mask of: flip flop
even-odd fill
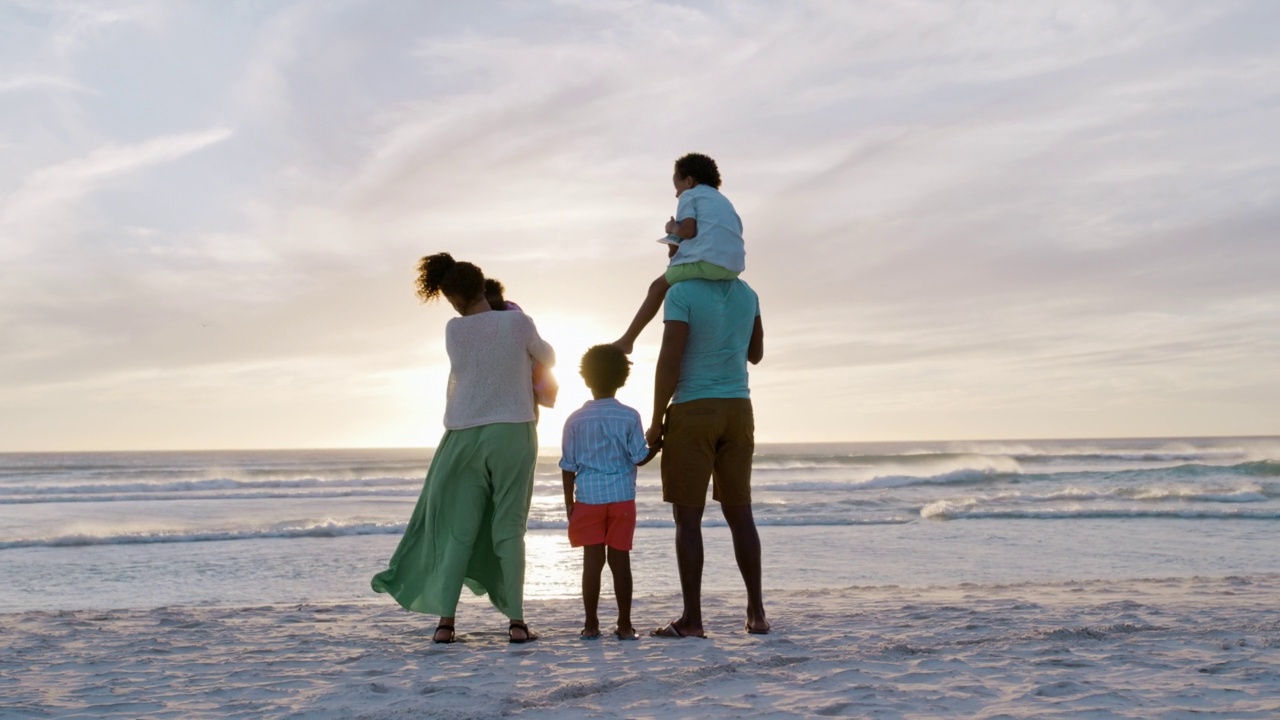
[[[693,638],[706,639],[705,633],[686,633],[681,631],[676,625],[677,620],[673,620],[665,626],[654,630],[650,632],[650,636],[656,637],[679,638]]]
[[[518,621],[511,621],[509,625],[509,643],[514,644],[523,644],[532,642],[538,640],[540,636],[532,632],[526,623]],[[518,639],[513,636],[512,630],[522,630],[526,637]]]
[[[585,629],[580,632],[580,636],[579,636],[581,640],[596,640],[600,639],[601,635],[599,631],[597,631],[594,633],[588,633]]]
[[[749,620],[744,625],[745,631],[749,634],[765,635],[771,633],[771,625],[766,622],[765,627],[762,629],[753,628]]]
[[[614,629],[613,636],[620,641],[637,641],[640,637],[633,628],[626,633],[624,633],[619,629]]]

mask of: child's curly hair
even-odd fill
[[[505,294],[505,288],[501,282],[495,279],[490,278],[486,278],[484,282],[484,292],[486,299],[492,310],[500,311],[506,310],[504,294]]]
[[[485,280],[481,269],[469,262],[457,262],[449,253],[438,253],[433,255],[422,257],[418,264],[416,286],[418,298],[424,303],[435,299],[442,295],[458,298],[471,299],[481,296],[484,292]]]
[[[580,373],[589,388],[597,391],[612,392],[623,386],[629,375],[631,362],[622,350],[611,344],[601,344],[589,348],[582,357],[580,365]]]
[[[716,162],[707,155],[696,153],[689,153],[675,161],[674,170],[676,175],[681,178],[692,178],[696,183],[708,185],[718,189],[721,184],[721,179]]]

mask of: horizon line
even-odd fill
[[[1280,440],[1280,433],[1272,434],[1186,435],[1161,435],[1041,437],[967,438],[939,439],[870,440],[773,441],[756,443],[756,447],[796,445],[852,445],[930,443],[1052,442],[1182,440],[1244,440],[1273,439]],[[439,446],[329,446],[325,447],[253,447],[231,448],[154,448],[51,450],[0,450],[0,455],[67,454],[81,453],[90,454],[129,453],[194,453],[205,452],[218,453],[241,452],[318,452],[367,451],[434,450]],[[558,445],[538,445],[539,455],[544,451],[561,449]]]

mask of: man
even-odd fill
[[[663,443],[661,470],[664,500],[672,504],[676,530],[676,552],[684,605],[682,616],[650,634],[662,637],[705,637],[700,596],[704,554],[701,527],[709,480],[732,535],[735,556],[747,590],[746,632],[762,635],[769,632],[762,599],[760,542],[751,510],[750,479],[754,442],[754,423],[748,384],[747,363],[758,364],[763,356],[763,331],[757,295],[745,282],[735,281],[687,280],[672,286],[665,299],[663,339],[656,370],[653,421],[645,436],[650,446]]]

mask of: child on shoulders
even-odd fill
[[[631,363],[615,345],[598,345],[589,349],[581,359],[580,373],[595,398],[570,415],[563,427],[561,466],[570,545],[584,548],[582,577],[585,620],[580,637],[586,641],[600,638],[598,607],[602,571],[606,561],[610,568],[618,607],[618,619],[613,634],[618,640],[637,640],[630,614],[633,587],[629,555],[636,525],[636,468],[649,462],[660,448],[647,448],[639,412],[615,399],[616,390],[625,384]]]
[[[676,214],[666,224],[667,236],[658,240],[669,245],[669,265],[666,272],[652,283],[645,299],[625,334],[613,344],[629,355],[640,333],[656,315],[671,285],[689,279],[732,280],[745,270],[745,252],[741,221],[734,207],[719,190],[721,180],[716,162],[705,154],[690,153],[675,161],[673,178],[678,204]]]

